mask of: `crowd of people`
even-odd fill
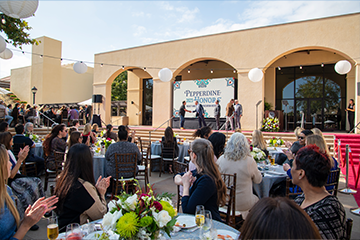
[[[240,132],[233,133],[227,142],[224,133],[214,132],[208,125],[194,132],[194,139],[189,148],[190,161],[188,172],[174,174],[174,183],[181,186],[182,208],[183,213],[195,214],[196,205],[202,205],[211,212],[213,219],[222,221],[219,208],[226,203],[227,188],[220,174],[237,174],[235,210],[239,212],[245,221],[240,230],[242,239],[265,238],[278,238],[341,239],[345,237],[345,224],[346,218],[344,208],[335,195],[329,194],[325,185],[331,170],[338,167],[337,160],[331,157],[321,132],[317,129],[307,130],[298,128],[295,132],[298,141],[287,144],[289,150],[280,155],[277,159],[297,187],[294,191],[304,192],[293,200],[282,197],[261,199],[253,193],[252,186],[262,181],[262,175],[250,153],[250,141]],[[30,228],[35,230],[37,221],[47,212],[53,210],[58,214],[60,231],[64,231],[68,223],[84,223],[102,218],[107,211],[105,195],[110,183],[111,178],[130,178],[135,176],[131,173],[116,176],[115,165],[115,153],[135,153],[134,163],[141,164],[143,155],[136,144],[136,133],[126,126],[119,126],[117,134],[113,132],[113,126],[108,124],[102,136],[97,124],[86,124],[80,133],[78,121],[73,121],[73,126],[69,128],[64,124],[55,125],[45,138],[43,145],[46,167],[43,159],[38,159],[30,153],[35,144],[24,135],[27,132],[31,133],[34,126],[17,124],[15,137],[5,130],[0,133],[0,169],[2,177],[0,181],[0,234],[5,239],[22,238]],[[63,152],[66,160],[56,183],[54,196],[45,199],[44,187],[38,176],[24,176],[19,172],[22,162],[29,160],[36,162],[39,175],[46,169],[55,170],[54,151]],[[108,147],[105,155],[106,163],[106,175],[94,180],[92,154],[90,148],[99,136],[116,141]],[[171,156],[178,155],[177,142],[172,129],[168,126],[165,130],[161,144],[172,146],[175,152]],[[260,149],[266,150],[266,144],[260,131],[254,130],[251,145]],[[15,143],[25,143],[18,150],[14,150]],[[14,195],[20,201],[16,206],[13,201]],[[288,219],[284,224],[283,217]],[[173,168],[169,166],[169,173]],[[290,224],[294,221],[298,224]]]

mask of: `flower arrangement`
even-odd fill
[[[113,200],[108,203],[109,212],[104,215],[102,224],[104,233],[97,235],[98,239],[156,239],[161,229],[169,235],[176,222],[176,212],[172,205],[171,199],[172,195],[165,193],[155,196],[152,188],[149,183],[147,193],[143,193],[137,181],[136,182],[137,190],[135,194],[128,194],[124,191],[120,196],[116,196],[118,200]]]
[[[113,143],[115,143],[115,141],[113,139],[107,138],[98,137],[97,140],[98,141],[94,144],[98,147],[101,147],[101,145],[104,145],[106,150],[107,150],[109,146]]]
[[[267,144],[268,142],[269,146],[273,147],[277,147],[285,144],[284,143],[284,142],[281,138],[277,137],[278,138],[274,137],[272,139],[268,140],[267,139]]]
[[[253,148],[250,153],[253,158],[254,158],[256,162],[265,161],[266,157],[266,155],[261,149],[253,147]]]
[[[262,131],[271,132],[278,132],[279,130],[279,119],[277,117],[271,118],[273,117],[268,117],[263,119],[262,129],[261,129]]]
[[[39,136],[35,134],[30,134],[26,133],[25,136],[30,138],[31,140],[35,142],[39,142],[40,140]]]

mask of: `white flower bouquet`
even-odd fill
[[[256,162],[265,161],[266,157],[266,155],[261,149],[257,148],[254,147],[250,153],[253,158],[254,158]]]

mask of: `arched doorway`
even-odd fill
[[[301,125],[302,115],[304,119],[304,127],[308,129],[316,127],[323,131],[345,130],[346,119],[344,114],[346,106],[346,75],[340,75],[335,72],[334,68],[334,64],[320,64],[318,65],[288,67],[284,67],[276,69],[276,109],[286,111],[287,125],[287,129],[292,130]]]

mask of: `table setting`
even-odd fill
[[[190,142],[187,141],[186,138],[182,139],[177,138],[179,139],[177,139],[179,150],[178,161],[180,162],[184,162],[184,158],[185,156],[189,156],[188,151],[188,150],[190,146]],[[151,154],[156,155],[161,155],[161,141],[156,141],[151,143]]]

